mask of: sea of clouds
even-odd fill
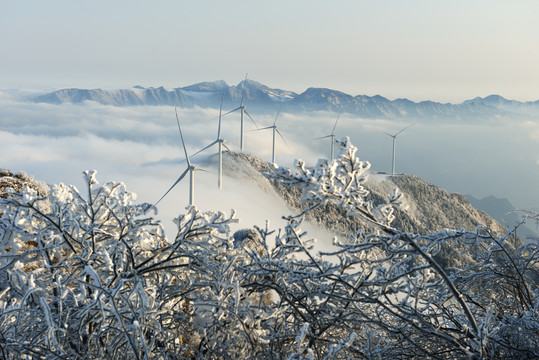
[[[156,202],[186,168],[173,106],[154,106],[115,107],[93,103],[55,105],[31,102],[27,100],[40,91],[20,90],[15,91],[0,91],[0,167],[25,172],[48,183],[71,183],[82,189],[82,170],[93,169],[98,170],[98,180],[124,182],[130,190],[136,193],[140,202]],[[491,195],[508,199],[518,208],[539,209],[539,123],[536,119],[477,121],[471,120],[458,122],[417,122],[397,137],[396,171],[418,176],[445,189],[481,198]],[[292,213],[281,200],[249,179],[238,176],[225,176],[223,190],[218,191],[215,173],[196,172],[195,203],[199,209],[229,212],[233,207],[241,221],[239,227],[264,226],[267,218],[272,228],[283,224],[281,216]],[[276,163],[291,167],[295,159],[300,158],[313,165],[320,157],[329,157],[330,139],[312,140],[330,134],[338,114],[322,112],[303,116],[281,113],[277,121],[278,128],[287,141],[277,138]],[[342,113],[335,132],[338,139],[348,135],[359,149],[358,154],[361,159],[371,161],[373,171],[391,171],[392,139],[385,133],[395,133],[414,122],[361,119]],[[190,108],[178,110],[188,153],[192,154],[216,139],[219,109]],[[172,218],[183,211],[188,202],[188,181],[187,177],[159,204],[159,215],[169,231],[173,231]],[[253,131],[257,127],[246,118],[245,151],[269,161],[272,147],[271,130]],[[239,152],[239,112],[222,117],[222,134],[231,150]],[[215,172],[215,166],[208,160],[215,149],[197,156],[192,161]],[[250,113],[260,128],[272,125],[276,115],[261,115]]]

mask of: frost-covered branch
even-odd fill
[[[376,204],[366,198],[370,194],[365,186],[367,172],[370,167],[369,162],[359,160],[356,156],[357,148],[351,143],[349,137],[344,137],[339,143],[341,149],[338,158],[330,162],[324,159],[320,159],[315,167],[309,169],[303,161],[298,160],[295,169],[279,167],[272,173],[266,173],[267,176],[286,186],[300,187],[303,191],[301,202],[311,204],[311,209],[327,202],[335,203],[339,208],[344,209],[349,216],[360,216],[366,220],[391,233],[396,231],[389,226],[394,219],[393,209],[396,207],[401,208],[406,208],[402,194],[396,188],[388,197],[386,203]]]
[[[320,162],[316,169],[278,170],[284,180],[305,188],[304,197],[311,207],[330,201],[372,222],[384,231],[370,233],[361,230],[342,241],[335,239],[332,251],[317,252],[316,241],[302,230],[303,216],[286,216],[287,225],[281,229],[262,228],[231,234],[230,225],[236,222],[235,213],[203,212],[190,206],[174,220],[178,229],[173,239],[167,241],[160,223],[147,214],[153,206],[133,203],[135,198],[121,183],[98,184],[94,172],[85,173],[88,195],[71,186],[56,185],[48,196],[39,196],[29,188],[0,200],[0,353],[3,358],[82,359],[97,358],[218,359],[225,358],[270,359],[430,358],[435,359],[475,358],[538,358],[539,322],[539,249],[536,243],[516,246],[511,232],[500,238],[480,228],[473,230],[445,230],[427,235],[404,234],[390,227],[392,211],[402,200],[396,192],[385,204],[377,205],[365,201],[364,175],[368,165],[355,158],[355,148],[345,140],[341,158],[331,164]],[[464,259],[451,268],[442,268],[437,261],[449,245]]]

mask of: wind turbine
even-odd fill
[[[276,133],[281,137],[283,141],[287,144],[286,141],[283,136],[277,128],[276,123],[282,107],[282,103],[281,105],[272,126],[265,127],[263,128],[257,129],[257,131],[269,129],[273,129],[273,137],[272,156],[272,163],[275,163],[275,151],[276,137]]]
[[[194,154],[193,153],[192,157],[218,143],[218,154],[219,158],[218,173],[218,185],[219,189],[222,189],[222,177],[223,171],[222,169],[223,165],[222,150],[223,146],[229,150],[227,146],[224,144],[225,140],[221,138],[221,117],[222,109],[223,97],[221,97],[220,110],[219,117],[218,130],[217,139],[205,147]]]
[[[332,131],[331,134],[317,138],[313,139],[316,140],[326,138],[331,138],[330,156],[330,160],[332,161],[334,157],[334,152],[335,134],[335,130],[340,116],[342,112],[342,108],[338,115],[336,120]]]
[[[176,107],[175,109],[177,122],[179,130],[181,140],[185,155],[187,164],[187,168],[185,170],[178,178],[174,183],[167,191],[155,204],[156,205],[184,178],[187,173],[189,173],[189,205],[192,206],[194,201],[194,171],[208,171],[197,167],[193,165],[190,161],[185,145],[177,111]]]
[[[240,110],[241,116],[240,138],[240,150],[243,151],[244,145],[244,114],[246,114],[251,120],[258,129],[258,127],[256,123],[255,123],[253,119],[250,115],[246,110],[244,103],[245,88],[245,84],[247,80],[247,73],[244,81],[242,85],[242,94],[240,106],[224,114],[223,115],[223,116],[229,114],[238,110]]]
[[[395,161],[396,153],[395,149],[396,137],[407,129],[414,124],[410,124],[395,134],[393,135],[388,133],[384,133],[387,135],[393,138],[393,148],[392,167],[392,176],[395,176]]]

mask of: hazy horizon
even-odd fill
[[[0,86],[4,88],[37,87],[125,88],[137,85],[175,87],[203,81],[222,80],[235,85],[246,75],[269,86],[300,92],[309,87],[324,87],[352,94],[379,95],[392,99],[402,97],[416,101],[427,100],[456,103],[478,96],[497,94],[509,99],[527,101],[539,99],[539,69],[539,49],[537,45],[539,3],[531,1],[512,2],[481,0],[442,3],[425,0],[399,1],[291,1],[278,0],[267,3],[256,3],[243,0],[192,2],[162,1],[150,4],[121,0],[111,2],[100,0],[82,3],[65,0],[37,1],[6,0],[0,3]]]

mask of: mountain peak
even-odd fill
[[[222,80],[217,80],[219,81],[207,82],[203,82],[184,87],[180,88],[181,90],[197,92],[215,92],[222,91],[226,90],[229,86],[226,82]]]
[[[493,102],[508,101],[507,99],[499,95],[495,94],[491,94],[483,99],[484,101],[489,102]]]
[[[467,100],[462,103],[465,104],[477,104],[498,105],[509,104],[514,102],[513,100],[509,100],[499,95],[495,94],[492,94],[485,97],[476,97],[470,100]]]

